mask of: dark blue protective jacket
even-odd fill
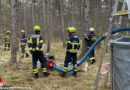
[[[77,53],[77,51],[80,47],[79,38],[74,34],[73,34],[70,36],[69,37],[67,41],[67,51],[71,52],[72,53]]]
[[[96,40],[96,34],[94,32],[90,32],[90,33],[86,38],[88,46],[88,47],[92,47],[91,46]]]

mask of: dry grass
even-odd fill
[[[10,52],[2,51],[0,55],[0,56],[4,59],[0,60],[0,75],[3,79],[3,82],[12,84],[10,85],[12,86],[29,87],[33,88],[31,89],[34,90],[93,90],[93,87],[95,79],[96,76],[99,63],[99,61],[101,53],[101,49],[96,49],[96,56],[97,62],[93,65],[89,65],[87,73],[82,71],[78,73],[78,77],[76,78],[71,75],[73,73],[71,72],[67,73],[67,76],[68,77],[64,78],[59,77],[59,71],[54,70],[50,71],[50,75],[48,78],[44,78],[40,70],[39,69],[40,78],[36,79],[33,78],[32,69],[31,55],[29,58],[22,59],[21,62],[18,61],[16,64],[12,65],[9,64],[10,56]],[[62,48],[62,43],[58,42],[56,43],[52,43],[52,45],[50,54],[54,54],[56,59],[57,63],[62,63],[64,62],[65,54],[65,48]],[[110,90],[110,86],[108,84],[108,87],[104,89],[103,87],[102,89],[103,81],[103,75],[100,80],[99,86],[98,90]],[[20,60],[19,58],[20,54],[19,52],[18,54],[18,60]],[[46,48],[46,45],[44,45],[44,48]],[[44,49],[44,53],[48,53],[45,51]],[[83,67],[84,64],[80,65]],[[39,66],[37,67],[40,67],[39,63],[38,64]],[[82,69],[81,66],[80,69]]]

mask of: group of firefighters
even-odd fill
[[[40,26],[36,25],[35,27],[34,25],[34,34],[32,34],[29,38],[28,43],[27,41],[27,36],[26,38],[25,30],[21,30],[21,39],[20,41],[22,56],[20,57],[25,58],[23,57],[28,57],[29,55],[26,51],[25,49],[27,42],[28,44],[29,50],[32,55],[33,70],[32,70],[34,74],[34,78],[38,78],[38,74],[37,61],[39,60],[41,64],[42,71],[44,76],[45,77],[49,76],[49,74],[46,67],[46,63],[44,57],[44,55],[42,49],[43,42],[43,38],[40,34],[41,29]],[[68,64],[71,60],[72,58],[73,67],[74,65],[74,70],[72,75],[76,77],[77,77],[77,52],[80,48],[80,44],[79,39],[76,35],[76,28],[74,27],[68,27],[67,30],[69,37],[68,35],[67,43],[66,58],[65,56],[64,67],[63,72],[59,74],[62,77],[66,77],[67,70],[68,68]],[[94,28],[92,27],[90,27],[90,34],[85,36],[85,41],[86,39],[88,46],[87,44],[87,48],[91,47],[91,45],[95,42],[96,38],[96,36],[94,32]],[[6,34],[4,40],[5,46],[4,50],[10,50],[10,31],[8,30],[7,29]],[[93,64],[96,60],[95,61],[94,49],[89,56],[89,60],[90,64]]]

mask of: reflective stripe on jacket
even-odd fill
[[[42,49],[43,39],[41,35],[35,34],[33,35],[31,35],[28,42],[29,50],[38,51],[42,51]]]
[[[77,52],[80,47],[79,38],[75,35],[71,35],[68,40],[67,43],[67,51],[71,52],[72,53],[77,53]]]

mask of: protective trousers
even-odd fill
[[[23,58],[25,54],[26,56],[27,57],[28,57],[28,53],[26,53],[25,49],[26,45],[21,45],[21,49],[22,55]]]
[[[37,66],[37,64],[38,58],[41,64],[42,70],[43,72],[47,72],[45,58],[44,60],[44,55],[42,51],[37,51],[33,53],[32,56],[33,67],[33,71],[34,73],[38,73]]]
[[[64,71],[66,72],[68,68],[68,64],[70,61],[72,57],[73,60],[73,65],[74,67],[77,63],[77,53],[72,53],[68,51],[67,50],[65,59],[64,64]],[[75,71],[77,71],[76,67],[74,70]]]
[[[94,50],[90,53],[89,58],[90,64],[93,64],[95,61],[95,57]]]
[[[10,43],[5,43],[5,50],[10,50]]]
[[[22,56],[23,55],[25,54],[25,45],[21,45]]]

